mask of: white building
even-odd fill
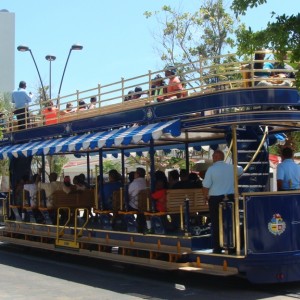
[[[7,11],[3,8],[0,12],[0,92],[11,92],[15,87],[15,55],[15,14]]]

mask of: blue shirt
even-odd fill
[[[29,94],[25,89],[21,88],[18,88],[20,89],[14,91],[12,94],[12,103],[16,104],[15,105],[15,108],[18,109],[26,107],[32,100],[32,99]]]
[[[122,186],[122,183],[119,181],[115,182],[109,182],[104,184],[103,187],[103,196],[104,198],[102,203],[103,205],[103,209],[107,210],[111,210],[113,205],[112,201],[113,199],[113,193],[114,191],[118,191]]]
[[[234,170],[233,165],[225,163],[224,161],[217,161],[210,167],[208,169],[202,182],[203,186],[204,187],[209,189],[209,196],[218,196],[223,195],[234,194]],[[238,166],[238,177],[243,173],[242,167]]]
[[[282,163],[278,164],[277,169],[277,180],[282,180],[282,189],[287,190],[296,189],[300,189],[300,166],[293,161],[293,159],[285,159]]]

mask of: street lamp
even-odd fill
[[[65,65],[61,80],[58,93],[57,101],[59,104],[59,99],[62,85],[64,77],[64,76],[68,62],[72,51],[75,50],[82,50],[83,48],[83,46],[81,45],[76,44],[72,45],[69,51],[69,52]]]
[[[35,60],[33,54],[31,50],[28,46],[21,45],[17,47],[17,50],[21,52],[25,52],[29,51],[30,53],[36,68],[40,81],[43,93],[44,99],[45,102],[47,100],[46,95],[46,94],[43,83],[41,78],[40,73]]]
[[[56,56],[51,55],[47,55],[45,58],[46,60],[50,62],[49,78],[49,95],[51,100],[51,77],[52,79],[51,70],[51,62],[55,60],[56,58]]]

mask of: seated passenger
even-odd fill
[[[73,104],[70,102],[69,101],[66,105],[66,110],[64,110],[65,115],[66,114],[70,113],[74,113],[75,111],[74,107],[73,109]]]
[[[257,85],[258,86],[287,86],[287,87],[291,86],[291,82],[288,80],[286,80],[286,74],[282,73],[281,73],[274,75],[268,78],[270,79],[260,81]]]
[[[127,95],[126,97],[125,95],[124,101],[128,101],[133,99],[133,95],[131,95],[135,93],[134,92],[133,90],[130,90]]]
[[[65,177],[64,175],[64,182],[63,180],[62,190],[67,194],[68,194],[73,191],[76,191],[76,187],[75,186],[71,184],[71,181],[70,176],[66,175]]]
[[[78,111],[80,111],[87,110],[87,106],[84,100],[79,100],[78,105]]]
[[[97,102],[97,98],[95,97],[91,97],[90,99],[90,103],[88,107],[88,109],[95,109],[96,107]]]
[[[39,182],[38,187],[39,190],[43,190],[45,191],[46,201],[46,207],[50,209],[53,208],[53,202],[52,195],[55,191],[60,190],[62,190],[63,186],[62,182],[57,181],[58,176],[57,173],[53,172],[49,174],[49,183],[45,183]]]
[[[82,182],[80,179],[79,175],[75,175],[77,176],[74,176],[73,181],[73,185],[75,186],[76,190],[81,191],[86,190],[86,185],[83,183]]]
[[[167,178],[164,172],[162,171],[156,171],[155,174],[155,190],[151,195],[152,199],[155,200],[155,207],[156,211],[162,212],[166,212],[167,197],[166,193],[168,188],[168,183]]]
[[[42,114],[44,117],[45,125],[57,124],[58,120],[57,116],[58,110],[54,105],[52,101],[50,101],[47,103],[47,107],[42,110]]]
[[[165,77],[169,78],[169,81],[167,87],[167,94],[165,98],[165,100],[170,100],[180,98],[182,97],[182,94],[184,90],[182,85],[178,76],[176,76],[176,68],[173,66],[167,66],[167,67],[165,70]]]
[[[148,98],[148,93],[147,91],[143,91],[143,89],[139,86],[137,86],[137,88],[136,86],[133,94],[132,99],[137,99]]]
[[[157,74],[153,79],[152,81],[151,90],[151,95],[154,96],[153,101],[156,102],[161,102],[164,100],[165,96],[164,96],[167,92],[167,87],[165,82],[161,76],[162,75]]]
[[[196,188],[199,186],[196,186],[195,182],[191,181],[189,178],[190,174],[188,173],[186,169],[181,169],[180,172],[179,177],[180,175],[180,181],[178,181],[171,187],[174,189],[189,189]]]
[[[269,78],[272,74],[271,70],[275,68],[274,67],[272,63],[263,61],[265,58],[265,53],[255,53],[254,59],[254,63],[253,68],[255,70],[254,74],[254,78]],[[255,86],[256,85],[260,82],[256,80],[255,82]]]
[[[117,170],[113,169],[108,172],[109,181],[103,185],[103,193],[99,193],[103,195],[102,206],[104,210],[112,210],[113,208],[113,193],[116,191],[120,190],[121,186],[122,188],[121,176],[118,172]]]
[[[28,203],[32,208],[36,208],[38,204],[37,205],[37,200],[36,196],[38,188],[38,182],[40,181],[40,177],[38,174],[34,174],[32,178],[31,183],[27,184],[24,184],[24,190],[29,192],[29,203]]]
[[[176,169],[169,171],[168,176],[169,188],[172,189],[173,189],[175,185],[176,188],[176,185],[179,181],[179,173],[177,169]]]
[[[80,184],[86,186],[84,187],[89,188],[89,185],[86,181],[86,179],[85,174],[82,173],[78,175],[78,179]]]

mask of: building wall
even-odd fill
[[[14,89],[15,69],[15,14],[4,10],[0,10],[0,92],[10,92]]]

